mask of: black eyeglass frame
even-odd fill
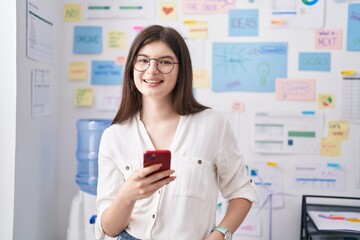
[[[136,55],[133,62],[133,67],[136,71],[141,72],[145,72],[148,68],[149,70],[151,60],[155,60],[157,62],[156,67],[159,72],[163,74],[168,74],[172,72],[174,68],[175,64],[180,64],[179,62],[175,62],[171,57],[162,57],[158,59],[154,58],[150,58],[144,55],[139,54],[141,55]],[[170,71],[168,72],[164,72],[159,69],[158,64],[159,60],[163,59],[164,58],[168,58],[172,63],[172,67]],[[136,59],[140,56],[146,58],[149,60],[148,65],[144,70],[140,70],[136,69],[135,65]]]

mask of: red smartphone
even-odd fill
[[[170,169],[171,161],[171,151],[167,150],[146,150],[144,154],[144,164],[143,162],[144,167],[147,167],[154,164],[162,164],[162,167],[158,170],[153,173],[152,174],[166,170],[168,170]]]

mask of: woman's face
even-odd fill
[[[134,61],[134,81],[137,88],[142,94],[142,98],[171,99],[171,93],[176,84],[179,68],[179,64],[173,64],[173,62],[178,63],[178,60],[173,52],[165,42],[159,41],[155,41],[143,46],[139,51],[137,56]],[[146,69],[149,62],[150,66]]]

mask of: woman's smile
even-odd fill
[[[164,80],[158,79],[143,79],[144,82],[151,86],[153,86],[161,84],[163,81]]]

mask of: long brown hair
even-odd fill
[[[134,77],[133,73],[134,69],[134,59],[135,57],[143,46],[152,42],[160,40],[168,44],[176,56],[179,62],[179,70],[177,83],[172,92],[172,96],[175,110],[180,115],[184,115],[196,113],[208,108],[196,101],[193,95],[192,88],[193,74],[190,54],[186,44],[182,36],[174,29],[170,27],[165,27],[158,25],[151,25],[140,32],[134,40],[128,54],[123,77],[121,102],[117,113],[111,124],[120,123],[131,118],[142,109],[141,94],[137,89],[134,82]]]

